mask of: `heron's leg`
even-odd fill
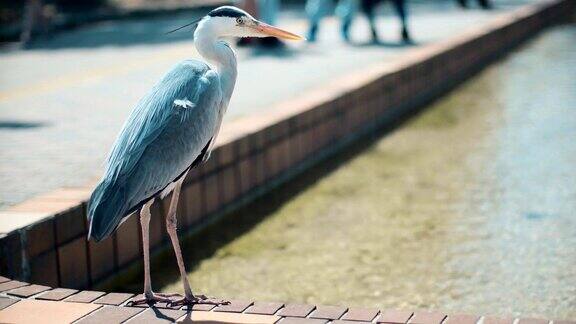
[[[150,207],[154,200],[152,199],[143,205],[140,212],[140,221],[142,232],[143,249],[144,269],[144,294],[142,298],[133,300],[130,304],[139,304],[159,302],[168,302],[172,301],[168,297],[180,296],[177,294],[157,294],[152,291],[151,284],[150,267],[149,244],[149,225],[151,216]]]
[[[172,195],[169,210],[166,216],[166,226],[176,257],[186,297],[193,297],[193,295],[187,276],[179,242],[177,234],[177,207],[179,199],[180,191],[182,183],[184,176],[176,184],[172,193]]]
[[[181,187],[185,176],[183,176],[175,185],[172,195],[169,210],[166,216],[166,223],[167,231],[170,237],[176,257],[181,277],[182,283],[184,287],[185,295],[182,299],[171,302],[172,305],[201,303],[206,304],[213,304],[218,305],[228,303],[220,300],[212,300],[203,295],[194,295],[191,289],[185,268],[178,237],[177,234],[177,209]]]

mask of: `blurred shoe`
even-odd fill
[[[316,24],[312,24],[308,32],[307,39],[308,42],[315,42],[318,30],[318,25]]]
[[[376,44],[379,43],[379,39],[378,34],[375,28],[371,28],[372,42]]]
[[[346,21],[342,23],[341,30],[341,35],[344,41],[346,42],[350,42],[349,32],[351,24],[351,22],[350,21]]]
[[[407,29],[403,29],[402,32],[402,39],[404,43],[412,43],[412,40],[409,34]]]
[[[465,9],[468,8],[468,5],[466,0],[459,0],[457,1],[460,7]]]
[[[493,8],[492,5],[489,0],[479,0],[479,3],[480,5],[483,9],[488,10]]]

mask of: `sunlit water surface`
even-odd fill
[[[569,318],[576,316],[576,24],[550,30],[427,109],[424,113],[335,168],[333,172],[312,182],[313,175],[305,176],[306,185],[292,184],[258,202],[207,233],[187,243],[184,247],[193,288],[210,295],[270,300],[399,308],[428,308],[472,313]],[[173,258],[153,267],[153,283],[167,291],[182,291]],[[140,283],[131,287],[141,289]]]

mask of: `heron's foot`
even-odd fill
[[[170,307],[174,306],[187,305],[202,304],[213,305],[217,306],[230,304],[230,302],[228,301],[208,297],[204,295],[192,295],[191,297],[185,296],[177,300],[169,302]]]
[[[158,302],[161,302],[169,304],[173,301],[170,297],[181,297],[182,295],[175,293],[170,294],[158,293],[152,293],[150,294],[144,294],[142,298],[135,299],[129,302],[129,306],[141,305],[145,304],[152,305]]]

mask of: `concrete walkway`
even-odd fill
[[[161,302],[149,308],[147,305],[134,307],[129,306],[131,299],[141,297],[126,293],[108,293],[96,291],[80,291],[72,289],[57,288],[53,289],[47,286],[33,285],[24,282],[14,281],[0,276],[0,322],[5,323],[145,323],[237,323],[320,324],[348,324],[377,323],[400,324],[408,323],[439,324],[575,324],[576,322],[559,320],[501,318],[467,314],[448,314],[440,311],[406,310],[390,310],[374,308],[350,308],[342,306],[330,306],[302,304],[286,304],[279,302],[262,302],[247,300],[230,300],[230,304],[217,306],[209,305],[195,305],[189,310],[187,306],[172,308]]]
[[[189,33],[184,32],[166,37],[163,32],[194,19],[188,15],[169,18],[100,23],[58,35],[38,43],[33,50],[0,53],[0,181],[0,210],[30,197],[59,187],[83,185],[99,177],[105,156],[124,120],[135,103],[173,64],[183,59],[197,57]],[[239,78],[226,120],[230,120],[272,109],[275,104],[322,86],[326,82],[379,61],[395,59],[413,47],[398,44],[398,23],[396,17],[384,14],[379,21],[385,43],[374,45],[367,42],[367,27],[363,19],[358,19],[353,30],[356,43],[352,45],[343,43],[337,34],[338,23],[330,18],[324,24],[317,44],[290,44],[285,50],[270,52],[247,49],[239,50]],[[453,36],[458,32],[488,21],[500,13],[517,7],[527,2],[522,0],[497,0],[497,9],[492,11],[460,10],[451,2],[438,2],[433,5],[413,4],[410,24],[412,34],[419,47]],[[296,11],[287,11],[278,24],[297,32],[305,34],[306,22]]]

